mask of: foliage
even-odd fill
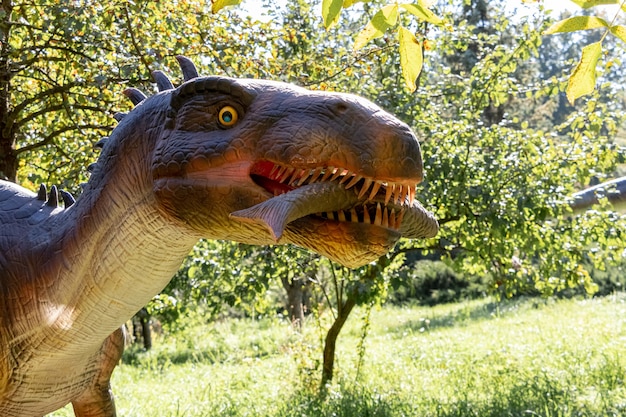
[[[1,159],[0,164],[0,176],[15,180],[18,166],[24,167],[28,158],[30,172],[24,182],[45,182],[52,179],[66,187],[70,185],[54,175],[55,170],[64,170],[74,183],[85,160],[85,148],[109,130],[106,114],[112,102],[111,90],[101,88],[105,83],[102,73],[107,62],[99,52],[108,50],[107,38],[90,26],[89,21],[106,22],[111,16],[94,7],[89,8],[46,2],[45,3],[19,2],[4,2],[0,12],[1,30],[0,89],[5,92],[0,99],[2,126],[0,138]],[[85,78],[84,69],[91,74]],[[98,45],[99,49],[92,49],[92,45]]]
[[[593,92],[596,86],[596,81],[597,63],[603,51],[602,45],[604,40],[609,33],[626,43],[626,26],[615,24],[620,12],[626,12],[626,5],[624,1],[618,0],[596,0],[575,2],[585,9],[600,5],[613,4],[620,4],[620,9],[616,13],[610,22],[599,16],[575,16],[556,22],[543,33],[547,34],[564,33],[597,29],[604,29],[601,37],[599,41],[587,45],[582,48],[582,55],[578,63],[570,75],[566,91],[569,102],[573,104],[576,99]]]
[[[622,226],[608,226],[608,218],[623,226],[624,218],[616,214],[599,214],[595,212],[569,220],[568,196],[595,177],[603,178],[616,169],[621,150],[611,141],[624,117],[615,108],[615,101],[596,94],[577,109],[571,109],[564,124],[552,126],[553,132],[532,128],[526,119],[518,116],[521,109],[533,108],[535,103],[558,97],[561,85],[552,79],[529,86],[520,81],[540,77],[532,63],[538,60],[542,20],[514,23],[503,15],[493,14],[490,22],[495,32],[481,31],[470,46],[459,39],[470,39],[477,27],[460,23],[448,36],[443,34],[435,51],[444,56],[455,56],[459,48],[471,47],[477,59],[463,62],[430,59],[423,86],[405,108],[418,132],[422,132],[427,175],[420,198],[433,208],[442,226],[438,238],[424,245],[419,242],[406,243],[403,250],[420,247],[439,251],[461,270],[470,275],[493,276],[492,291],[508,297],[517,292],[540,292],[546,296],[572,286],[583,286],[592,292],[595,288],[589,276],[581,266],[587,257],[619,260],[625,247],[618,236]],[[515,37],[501,38],[502,33],[516,33]]]
[[[455,302],[484,297],[489,291],[487,279],[480,277],[465,277],[458,273],[448,265],[440,261],[423,260],[402,267],[391,279],[391,286],[388,302],[399,305],[409,302],[416,302],[422,305],[432,305]]]
[[[180,316],[200,312],[204,314],[207,320],[218,317],[227,307],[234,307],[240,314],[250,317],[262,315],[275,306],[267,304],[267,299],[262,296],[267,290],[273,264],[276,260],[271,247],[259,247],[231,242],[203,241],[198,244],[162,293],[149,304],[148,311],[169,325],[176,325]]]
[[[423,67],[423,41],[418,40],[411,30],[399,22],[399,13],[403,11],[424,22],[436,25],[443,25],[444,21],[429,10],[424,1],[413,4],[405,4],[391,3],[378,10],[367,24],[365,28],[358,33],[354,42],[354,49],[358,50],[372,40],[383,36],[388,29],[396,28],[399,48],[400,64],[406,85],[412,93],[417,88],[416,81]],[[324,7],[322,13],[327,28],[334,24],[334,19],[330,19],[331,9],[326,15]],[[339,13],[335,10],[337,17]]]

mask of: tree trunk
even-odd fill
[[[10,30],[12,26],[10,22],[13,5],[10,0],[3,0],[0,4],[0,10],[2,13],[0,24],[0,179],[9,180],[15,182],[17,177],[18,162],[14,147],[15,145],[15,134],[11,126],[10,119],[10,93],[11,71],[9,58],[11,50],[9,39]]]
[[[304,279],[294,279],[290,280],[286,277],[281,278],[282,284],[287,293],[287,309],[291,323],[297,329],[301,329],[304,321]]]
[[[150,316],[145,308],[142,308],[136,315],[136,317],[139,321],[141,328],[141,337],[143,341],[144,348],[146,351],[151,349],[152,345],[151,331],[150,324]],[[135,328],[135,335],[136,340],[139,332],[136,330],[140,330]]]
[[[0,132],[0,180],[6,180],[16,182],[17,176],[18,161],[13,148],[14,140],[12,137],[5,137],[5,135]],[[0,120],[0,130],[3,126],[3,124]]]
[[[338,309],[338,314],[333,324],[329,330],[326,337],[323,355],[323,365],[321,385],[321,391],[324,392],[327,383],[331,381],[333,377],[336,343],[339,334],[356,303],[356,296],[349,294],[345,302],[340,305]]]

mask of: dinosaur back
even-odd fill
[[[47,218],[58,209],[58,192],[56,187],[52,187],[49,194],[44,186],[41,187],[39,193],[36,194],[20,186],[10,182],[4,181],[0,181],[0,225],[2,225],[2,232],[0,232],[0,236],[10,234],[8,230],[12,227],[18,228],[22,225],[32,225],[37,224]],[[64,193],[63,200],[68,197]],[[68,205],[68,201],[66,201],[66,206]]]

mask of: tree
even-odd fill
[[[97,69],[102,57],[96,54],[97,48],[106,42],[101,33],[91,30],[87,22],[96,18],[96,8],[84,8],[75,6],[40,3],[3,1],[0,7],[0,127],[0,177],[16,181],[19,167],[29,157],[32,169],[31,180],[42,180],[59,168],[64,168],[71,181],[76,179],[80,163],[85,161],[84,148],[110,130],[106,118],[112,99],[110,92],[102,89],[101,73]],[[89,68],[92,72],[88,78],[82,77],[85,68]],[[51,155],[55,155],[53,164]]]
[[[607,176],[616,169],[620,151],[612,140],[624,114],[614,111],[614,101],[598,95],[570,111],[563,126],[548,126],[552,133],[533,128],[522,118],[520,110],[534,106],[535,102],[558,94],[562,87],[549,79],[545,84],[537,83],[529,90],[521,81],[520,64],[535,59],[544,23],[540,20],[532,27],[526,20],[516,24],[500,15],[495,25],[502,31],[515,35],[515,42],[509,45],[497,42],[497,36],[485,42],[478,61],[466,77],[453,76],[454,83],[444,81],[454,72],[442,62],[430,61],[433,67],[426,76],[428,80],[414,99],[419,109],[413,116],[416,128],[428,138],[425,144],[427,175],[423,198],[438,207],[437,215],[443,225],[437,242],[431,242],[433,247],[442,246],[445,254],[456,249],[454,263],[468,274],[491,274],[495,291],[505,296],[527,291],[552,294],[570,286],[582,285],[591,290],[594,285],[581,267],[585,260],[601,253],[608,259],[619,260],[623,244],[619,243],[619,235],[602,214],[593,221],[598,234],[607,233],[607,240],[594,238],[586,231],[590,224],[568,221],[568,194],[589,183],[592,175]],[[478,123],[487,108],[494,104],[505,106],[502,121],[496,124]],[[468,39],[468,35],[453,32],[441,38],[435,52],[445,54],[447,45],[454,45],[454,39]],[[534,72],[534,80],[541,80],[541,73]],[[440,84],[450,91],[441,91]]]
[[[484,11],[485,2],[474,2],[476,9],[447,10],[444,4],[434,12],[397,5],[384,9],[371,2],[364,5],[364,14],[346,14],[325,32],[322,17],[312,12],[310,3],[298,0],[276,13],[274,22],[261,23],[234,13],[211,15],[205,3],[189,0],[184,8],[170,2],[114,2],[83,7],[24,1],[2,3],[2,33],[0,120],[0,171],[30,187],[37,182],[50,182],[72,187],[90,157],[89,146],[110,129],[110,109],[121,105],[114,95],[127,84],[151,90],[150,71],[174,66],[173,54],[187,54],[199,63],[202,72],[245,77],[261,77],[293,82],[312,88],[354,92],[372,99],[410,124],[422,139],[428,176],[419,190],[420,200],[437,213],[443,227],[438,238],[423,242],[403,242],[387,259],[353,273],[334,274],[328,298],[336,312],[325,340],[323,382],[328,382],[333,374],[334,344],[353,307],[385,292],[387,262],[394,265],[406,251],[435,251],[466,274],[491,274],[493,292],[506,297],[526,290],[550,294],[573,285],[593,287],[583,261],[601,262],[621,257],[623,218],[611,212],[570,217],[567,196],[596,177],[602,178],[614,171],[621,153],[612,140],[623,116],[608,87],[566,109],[561,126],[548,121],[539,129],[528,124],[526,115],[566,88],[555,79],[528,85],[530,79],[542,80],[536,56],[546,24],[542,17],[514,21],[497,9]],[[268,248],[203,241],[165,291],[147,310],[153,314],[180,314],[187,307],[177,300],[201,300],[206,311],[218,312],[224,305],[239,306],[251,317],[268,308],[257,295],[266,291],[270,279],[282,279],[290,285],[301,276],[310,276],[297,250]],[[422,75],[412,75],[415,91],[405,88],[406,79],[399,69],[412,65],[406,53],[420,60],[425,53]],[[449,57],[471,49],[473,62],[460,65]],[[455,24],[444,30],[433,31],[435,17]],[[380,22],[386,30],[362,31],[370,22]],[[352,34],[364,45],[356,54]],[[323,2],[328,8],[337,11],[337,2]],[[214,9],[233,1],[215,1]],[[497,117],[485,117],[492,107]]]

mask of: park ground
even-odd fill
[[[158,337],[153,350],[147,353],[131,347],[126,353],[123,364],[114,372],[113,384],[119,416],[148,417],[244,416],[265,417],[301,417],[520,416],[564,417],[571,416],[626,416],[626,293],[616,293],[602,298],[561,300],[527,298],[497,303],[490,298],[432,307],[412,306],[385,306],[372,309],[368,321],[366,308],[356,309],[339,338],[336,380],[320,397],[318,388],[324,320],[310,318],[302,333],[295,332],[288,323],[279,319],[229,319],[204,325],[199,317],[192,320],[181,330]],[[73,415],[68,407],[48,416],[60,417]],[[364,325],[368,336],[362,339]]]

